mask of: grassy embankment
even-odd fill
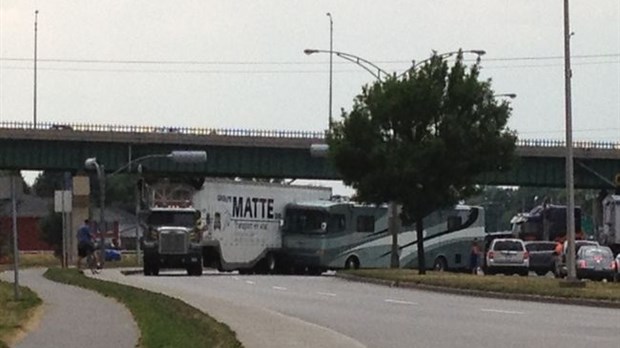
[[[44,268],[51,267],[60,267],[61,263],[60,259],[56,258],[52,253],[26,253],[20,255],[19,262],[19,268],[44,267]],[[137,267],[138,265],[137,259],[135,254],[123,254],[120,261],[110,261],[105,263],[105,268],[133,267]],[[13,269],[13,260],[11,259],[6,263],[0,265],[0,271],[11,270]],[[69,265],[73,267],[75,265]]]
[[[409,269],[370,269],[366,270],[357,270],[345,272],[357,276],[402,283],[411,283],[425,285],[474,290],[533,295],[596,300],[620,301],[620,283],[588,282],[586,287],[580,288],[560,287],[560,280],[548,277],[540,277],[534,276],[526,277],[497,275],[493,276],[481,276],[444,272],[428,272],[423,276],[418,275],[417,270]]]
[[[14,293],[14,287],[12,283],[0,281],[0,348],[7,348],[12,339],[34,312],[35,309],[42,303],[39,297],[34,292],[29,289],[24,287],[20,287],[20,300],[15,300]]]
[[[74,269],[65,270],[58,268],[50,268],[44,275],[52,280],[97,291],[105,296],[114,298],[125,305],[131,312],[139,328],[141,336],[140,346],[146,348],[161,347],[242,347],[241,343],[237,340],[233,331],[202,312],[180,301],[167,296],[119,284],[86,277]]]

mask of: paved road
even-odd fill
[[[135,347],[138,342],[139,332],[131,314],[123,305],[110,298],[105,297],[95,292],[76,287],[53,282],[43,277],[44,269],[28,269],[19,271],[20,284],[31,288],[43,301],[43,312],[39,322],[35,324],[32,332],[28,333],[22,341],[15,345],[15,348],[39,348],[44,347],[85,348]],[[0,273],[0,278],[6,281],[13,282],[14,272]]]
[[[247,347],[264,347],[255,340],[267,343],[272,347],[288,347],[287,341],[277,340],[280,335],[298,335],[302,343],[309,336],[288,328],[289,318],[298,318],[301,323],[313,323],[312,330],[322,327],[327,329],[327,333],[339,339],[338,333],[347,338],[338,347],[361,345],[369,347],[471,347],[505,347],[540,346],[544,343],[564,348],[589,346],[617,348],[620,341],[620,310],[468,297],[350,282],[328,276],[316,277],[282,276],[243,276],[232,274],[207,274],[201,277],[187,277],[178,272],[158,277],[145,277],[141,275],[112,277],[113,273],[105,273],[108,278],[180,297],[192,304],[201,306],[216,318],[230,324],[244,343],[251,342]],[[258,319],[264,314],[280,313],[279,329],[272,330],[268,324]],[[230,314],[235,312],[246,313],[240,317]],[[299,346],[318,347],[317,343]],[[254,331],[260,331],[257,337]]]

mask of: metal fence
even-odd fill
[[[92,132],[135,133],[168,134],[210,136],[249,137],[295,139],[325,139],[326,131],[269,130],[265,129],[212,128],[182,127],[154,126],[86,124],[78,123],[59,123],[43,122],[37,123],[36,128],[32,122],[2,121],[0,125],[0,129],[12,129],[46,131],[50,132],[57,131]],[[565,140],[543,139],[518,139],[516,144],[520,147],[538,147],[551,148],[566,147]],[[574,141],[572,147],[586,149],[603,149],[620,150],[620,141]]]

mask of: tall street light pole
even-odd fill
[[[329,17],[330,23],[330,55],[329,78],[329,103],[328,130],[328,134],[331,130],[332,124],[332,99],[333,91],[332,93],[333,75],[333,21],[331,13],[325,13]]]
[[[100,190],[100,214],[99,218],[100,234],[100,247],[101,257],[100,261],[102,268],[105,260],[105,235],[104,231],[105,219],[104,213],[105,209],[105,181],[107,177],[111,177],[126,169],[132,165],[149,159],[160,158],[168,158],[177,163],[199,163],[206,162],[207,158],[207,155],[205,151],[173,151],[168,154],[155,154],[139,157],[130,161],[113,172],[106,176],[103,164],[98,163],[97,158],[94,157],[86,159],[84,164],[86,169],[95,169],[97,173]]]
[[[34,81],[33,104],[33,125],[36,130],[37,124],[37,35],[38,27],[37,29],[38,21],[38,10],[35,11],[34,34]]]
[[[574,179],[573,156],[572,131],[571,80],[572,74],[570,62],[570,39],[571,35],[569,21],[569,0],[564,0],[564,55],[565,67],[564,71],[565,79],[565,98],[566,158],[565,162],[566,172],[566,190],[568,199],[567,226],[568,255],[567,256],[567,282],[572,283],[577,281],[576,277],[575,260],[575,214],[574,209],[575,205],[574,198]]]

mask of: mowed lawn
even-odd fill
[[[343,272],[356,276],[402,283],[409,283],[463,289],[508,293],[583,299],[616,301],[620,302],[620,282],[611,283],[586,281],[586,287],[578,288],[561,286],[562,280],[549,277],[533,276],[526,277],[497,275],[491,276],[474,275],[461,273],[439,272],[430,271],[425,275],[419,275],[416,269],[368,269],[366,270],[354,270]]]

